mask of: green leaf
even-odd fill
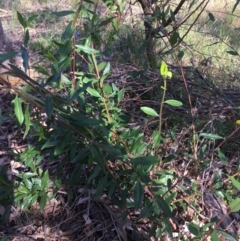
[[[176,45],[178,42],[179,37],[179,33],[178,32],[174,32],[170,37],[170,40],[169,40],[172,47]]]
[[[63,41],[71,39],[74,33],[74,28],[72,28],[72,21],[70,21],[66,28],[61,37],[62,42]]]
[[[223,152],[219,149],[218,150],[218,157],[223,164],[227,165],[228,163],[227,164],[227,159]]]
[[[52,119],[53,105],[52,97],[48,94],[45,101],[45,109],[47,116],[47,117],[49,120]]]
[[[240,191],[240,182],[239,182],[233,177],[229,175],[228,176],[228,177],[231,181],[234,186]]]
[[[146,48],[149,44],[149,42],[150,41],[147,40],[143,41],[143,42],[139,48],[137,49],[136,54],[140,55],[144,52]]]
[[[220,234],[229,241],[237,241],[234,237],[227,233],[221,230],[218,230],[219,235]]]
[[[50,52],[46,52],[48,53],[44,53],[44,57],[45,57],[49,60],[53,62],[57,62],[57,60],[54,55]]]
[[[163,159],[164,164],[165,163],[168,163],[175,159],[176,157],[176,155],[175,154],[171,154],[167,156]]]
[[[108,75],[110,72],[110,66],[111,68],[110,62],[107,62],[106,66],[105,67],[103,72],[103,76]]]
[[[13,58],[17,55],[19,54],[16,52],[7,52],[9,53],[0,54],[0,64],[1,64],[5,61]]]
[[[209,18],[211,21],[215,21],[215,19],[214,15],[210,12],[208,14]]]
[[[161,136],[161,135],[158,131],[154,131],[153,134],[152,139],[153,137],[153,148],[157,147],[160,143],[162,139]]]
[[[29,30],[27,29],[24,36],[24,46],[27,46],[30,38],[29,34]],[[22,45],[21,47],[23,47]]]
[[[167,64],[163,61],[162,61],[160,69],[160,74],[163,78],[164,75],[165,77],[168,71],[168,69]]]
[[[17,119],[19,125],[21,126],[24,120],[24,115],[22,110],[22,106],[23,100],[17,96],[16,96],[14,100],[12,102],[14,105],[14,112]]]
[[[194,235],[196,236],[200,236],[201,234],[199,226],[198,226],[195,224],[191,223],[187,223],[188,230]]]
[[[34,66],[34,69],[38,72],[44,75],[49,76],[50,75],[48,71],[48,70],[43,67],[39,65],[35,65],[37,66]]]
[[[235,4],[234,5],[232,12],[233,13],[240,2],[240,0],[237,0]]]
[[[33,185],[31,181],[30,182],[28,178],[25,177],[27,176],[24,176],[23,179],[25,185],[30,191],[32,187],[32,185]]]
[[[165,103],[171,106],[178,107],[182,106],[183,105],[182,102],[176,100],[170,99],[171,100],[167,100],[163,103]]]
[[[22,15],[17,11],[17,14],[18,20],[24,29],[27,27],[27,24]]]
[[[208,133],[202,133],[198,136],[203,137],[207,139],[216,140],[222,139],[224,138],[216,134]]]
[[[240,209],[240,198],[235,198],[237,199],[233,199],[230,204],[231,210],[231,212],[238,212]]]
[[[23,138],[24,140],[29,132],[30,128],[30,118],[29,105],[27,105],[24,113],[24,118],[25,130]]]
[[[138,220],[142,219],[142,218],[146,217],[151,214],[151,213],[153,209],[154,208],[150,205],[145,207],[141,210],[141,211],[139,215]]]
[[[29,56],[26,48],[22,45],[21,48],[21,54],[23,61],[23,65],[25,73],[26,73],[29,68]]]
[[[108,177],[108,174],[106,174],[103,179],[102,178],[98,185],[96,189],[95,198],[97,199],[102,195],[103,191],[106,186]]]
[[[51,14],[57,17],[63,17],[76,13],[73,11],[61,11],[59,12],[52,12]]]
[[[101,98],[101,96],[98,91],[92,88],[88,87],[87,90],[88,93],[93,96],[99,98]]]
[[[135,210],[138,210],[141,206],[143,201],[144,195],[144,191],[140,181],[138,181],[135,186],[134,189],[134,204]]]
[[[74,124],[77,124],[80,128],[80,126],[82,127],[95,125],[99,125],[101,123],[100,120],[95,119],[86,117],[87,116],[80,113],[74,113],[70,116],[72,119]]]
[[[24,172],[26,173],[21,173],[17,174],[18,177],[23,178],[24,177],[28,178],[33,177],[38,175],[36,173],[28,172]]]
[[[239,55],[238,52],[234,51],[226,51],[227,53],[234,56],[238,56]]]
[[[182,59],[184,55],[184,51],[180,50],[182,51],[179,51],[177,56],[180,61]]]
[[[43,85],[45,86],[50,85],[52,83],[59,81],[60,77],[61,77],[61,73],[56,73],[54,74],[48,78],[45,84]]]
[[[168,219],[165,217],[163,217],[163,221],[165,225],[166,229],[167,232],[171,240],[173,240],[173,236],[171,224],[170,225],[169,219]]]
[[[84,53],[89,54],[99,53],[99,51],[92,48],[88,46],[82,45],[76,45],[78,51],[83,51]]]
[[[163,212],[165,217],[172,217],[171,209],[170,208],[167,202],[160,196],[156,196],[156,200],[159,207]]]
[[[157,112],[153,109],[149,107],[141,107],[140,109],[146,114],[152,116],[159,116]]]
[[[136,165],[149,166],[157,163],[161,160],[157,157],[153,156],[144,156],[142,157],[138,157],[134,159],[131,159],[131,163]]]
[[[94,161],[95,162],[100,166],[103,171],[105,171],[105,161],[102,156],[99,149],[93,145],[92,144],[89,148],[91,152],[92,157]]]
[[[49,175],[48,170],[46,170],[43,175],[42,178],[42,186],[41,186],[44,191],[48,186],[49,184]]]
[[[47,198],[48,198],[46,193],[42,192],[41,191],[40,203],[39,201],[40,209],[41,213],[43,211],[45,207],[47,202]]]
[[[220,241],[220,239],[218,237],[217,232],[215,229],[211,234],[211,241]]]

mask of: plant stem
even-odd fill
[[[163,107],[166,91],[166,78],[164,78],[163,94],[162,99],[160,104],[159,119],[159,132],[161,136],[162,126],[162,117]]]

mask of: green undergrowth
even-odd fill
[[[28,209],[36,202],[42,212],[46,205],[58,192],[66,187],[68,196],[72,196],[77,185],[95,191],[91,198],[97,200],[106,195],[112,204],[120,207],[122,223],[131,217],[131,234],[136,240],[138,236],[138,224],[145,221],[151,224],[147,227],[148,237],[154,236],[160,240],[167,235],[172,240],[205,240],[209,237],[214,241],[220,240],[220,236],[229,237],[233,240],[238,239],[222,228],[220,220],[214,215],[203,221],[201,206],[204,194],[210,192],[222,199],[228,207],[229,212],[238,212],[240,208],[240,200],[237,194],[240,190],[239,161],[235,163],[231,171],[226,171],[220,168],[211,172],[212,178],[205,180],[203,175],[215,165],[227,167],[228,159],[223,144],[228,144],[227,140],[235,135],[239,128],[233,120],[212,120],[206,115],[201,119],[191,111],[191,105],[187,98],[191,93],[186,92],[181,94],[182,89],[172,94],[168,92],[169,80],[174,78],[174,74],[165,62],[160,60],[157,71],[159,84],[155,85],[154,94],[146,93],[147,97],[151,97],[155,105],[145,101],[134,114],[140,119],[144,119],[144,129],[138,122],[132,123],[130,116],[124,109],[124,104],[126,89],[118,86],[114,81],[110,82],[112,63],[104,58],[103,53],[98,50],[101,44],[101,29],[112,22],[115,39],[107,41],[122,41],[128,48],[132,56],[131,61],[143,54],[147,42],[137,42],[129,34],[117,36],[122,30],[114,25],[113,19],[102,20],[95,12],[83,11],[82,17],[87,21],[83,24],[84,30],[80,35],[77,44],[73,40],[77,30],[72,21],[66,26],[58,39],[53,39],[50,44],[55,48],[41,48],[43,59],[49,66],[40,63],[34,67],[42,76],[39,82],[34,81],[24,72],[12,65],[9,70],[11,74],[22,78],[26,83],[27,88],[13,90],[16,94],[12,102],[17,126],[21,132],[23,141],[31,136],[32,142],[23,153],[10,153],[21,165],[22,171],[14,175],[12,183],[9,184],[5,166],[0,166],[0,203],[5,209],[1,222],[6,222],[10,212],[10,204],[18,205],[22,209]],[[28,69],[28,47],[30,43],[29,30],[32,21],[36,21],[37,17],[26,18],[18,12],[18,19],[23,29],[24,45],[21,50],[23,58],[23,68]],[[174,232],[172,223],[178,212],[186,213],[185,231],[178,230]],[[77,60],[83,62],[86,68],[77,70],[71,64]],[[0,54],[0,63],[13,57],[16,53]],[[177,45],[177,40],[170,35],[169,48]],[[67,12],[58,12],[57,19],[61,19]],[[133,73],[137,76],[145,73],[137,70]],[[187,214],[189,204],[193,211],[191,215]],[[132,112],[137,103],[131,103]],[[94,27],[96,31],[90,32],[90,26]],[[180,110],[184,115],[176,115]],[[155,121],[152,128],[147,128]],[[121,61],[126,57],[121,56]],[[182,59],[177,55],[177,60]],[[138,68],[142,70],[140,63]]]

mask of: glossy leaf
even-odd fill
[[[143,201],[144,195],[144,191],[140,181],[138,181],[135,186],[134,189],[134,204],[135,210],[138,210],[141,206]]]
[[[158,113],[153,109],[149,107],[141,107],[140,109],[146,114],[152,116],[158,116]]]

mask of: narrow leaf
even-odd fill
[[[99,51],[92,48],[88,46],[82,45],[76,45],[78,51],[83,51],[84,53],[89,54],[99,53]]]
[[[235,51],[226,51],[227,53],[234,56],[238,56],[239,54]]]
[[[234,177],[228,175],[228,177],[232,182],[232,183],[240,192],[240,182],[235,179]]]
[[[14,112],[16,117],[19,124],[19,125],[23,125],[22,124],[24,120],[24,115],[22,110],[22,106],[23,100],[20,98],[16,96],[14,100],[12,102],[14,105]]]
[[[221,230],[218,230],[219,235],[220,234],[229,241],[236,241],[238,240],[234,238],[234,237],[227,233]]]
[[[30,129],[30,118],[29,105],[27,105],[24,113],[24,118],[25,130],[23,138],[24,140],[27,135]]]
[[[28,26],[27,25],[26,22],[21,14],[17,11],[17,14],[18,20],[24,29]]]
[[[63,17],[76,13],[73,11],[61,11],[59,12],[52,12],[51,14],[57,17]]]
[[[45,101],[45,109],[47,116],[48,119],[51,119],[53,110],[53,106],[52,97],[48,94]]]
[[[172,215],[171,210],[167,202],[160,196],[156,196],[156,200],[159,207],[163,212],[165,217],[171,217]]]
[[[208,133],[202,133],[198,136],[205,137],[203,138],[214,140],[222,139],[224,138],[216,134]]]
[[[145,156],[141,157],[138,157],[134,159],[131,160],[131,163],[134,164],[138,165],[149,166],[157,163],[161,160],[157,157],[151,156]]]
[[[13,58],[19,53],[16,52],[7,52],[9,53],[0,54],[0,64],[1,64],[5,61]]]
[[[140,181],[138,181],[135,186],[134,189],[134,202],[135,210],[137,210],[141,207],[144,195],[144,191]]]

